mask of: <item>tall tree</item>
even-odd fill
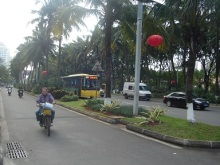
[[[91,6],[91,8],[94,8],[98,10],[97,14],[104,20],[103,25],[105,33],[105,58],[106,66],[105,70],[106,84],[106,97],[111,98],[111,86],[112,68],[112,55],[111,51],[112,35],[112,29],[113,23],[119,19],[120,15],[122,15],[123,11],[123,7],[132,3],[129,2],[131,1],[125,0],[82,0]]]

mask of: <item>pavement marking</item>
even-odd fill
[[[72,112],[82,116],[86,117],[88,116],[77,112],[64,107],[63,107],[59,105],[55,105],[70,112]]]
[[[112,125],[108,123],[100,120],[98,119],[94,119],[96,118],[90,117],[88,116],[77,112],[61,106],[59,105],[55,105],[62,108],[73,113],[75,113],[84,117],[86,117],[90,119],[94,120],[107,125]]]
[[[172,144],[161,141],[157,139],[156,139],[143,135],[140,134],[126,129],[127,128],[122,128],[120,129],[131,134],[134,134],[135,135],[143,138],[146,139],[157,142],[170,147],[177,149],[183,149],[183,148]]]
[[[1,119],[0,122],[2,127],[1,128],[2,133],[1,131],[2,141],[9,140],[9,135],[7,123],[5,119],[4,108],[2,99],[2,95],[0,93],[0,115]]]
[[[90,119],[107,125],[112,125],[112,124],[102,121],[101,120],[90,117],[87,117]]]

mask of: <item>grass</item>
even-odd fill
[[[77,101],[63,102],[59,101],[61,100],[56,100],[56,102],[62,105],[63,105],[76,108],[80,110],[86,110],[84,106],[85,104],[84,100],[80,99]]]
[[[198,140],[218,141],[220,141],[220,126],[215,126],[198,122],[199,123],[193,124],[188,122],[187,120],[183,119],[166,116],[161,116],[160,118],[162,122],[163,123],[155,126],[149,125],[139,126],[138,123],[145,120],[142,118],[125,118],[124,120],[134,123],[134,125],[141,127],[145,129],[149,130],[163,134],[170,136],[187,139]]]
[[[187,121],[187,120],[183,119],[166,116],[161,116],[160,119],[162,122],[162,124],[151,126],[153,125],[141,125],[143,126],[137,125],[141,122],[145,120],[144,118],[136,117],[127,117],[122,120],[124,120],[130,122],[139,127],[156,132],[170,136],[187,139],[196,140],[218,141],[220,141],[220,126],[215,126],[197,122],[199,123],[192,124]],[[86,110],[84,106],[85,104],[84,100],[73,101],[69,102],[62,102],[58,100],[56,102],[67,106],[76,108],[82,110]],[[102,113],[99,114],[103,115]]]

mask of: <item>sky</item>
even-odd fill
[[[16,53],[16,48],[21,44],[25,42],[24,37],[28,36],[32,36],[32,30],[34,29],[34,25],[30,24],[29,22],[38,16],[30,13],[33,10],[39,10],[40,6],[40,4],[36,5],[36,0],[0,0],[0,42],[4,43],[6,47],[10,50],[10,57],[14,57]],[[91,34],[90,31],[92,31],[96,25],[97,21],[95,17],[90,17],[85,20],[86,23],[88,28],[82,28],[81,32],[74,30],[73,31],[70,35],[70,37],[67,42],[69,42],[73,40],[75,40],[77,35],[79,36]],[[157,1],[162,1],[160,0],[154,0]]]
[[[25,42],[24,37],[28,36],[32,36],[32,30],[34,29],[34,25],[30,24],[29,22],[38,16],[30,13],[33,10],[37,10],[40,8],[40,4],[36,5],[36,0],[0,0],[0,42],[4,43],[4,44],[10,51],[10,56],[13,57],[16,55],[16,48],[21,44]],[[75,30],[74,29],[68,41],[71,41],[75,39],[76,39],[76,35],[82,36],[82,34],[86,35],[90,34],[90,31],[93,30],[97,21],[96,21],[95,17],[93,17],[89,24],[88,29],[84,28],[79,32]],[[85,20],[86,23],[89,20]]]

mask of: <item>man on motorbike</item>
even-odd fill
[[[8,95],[11,95],[12,91],[12,87],[8,86],[7,89]]]
[[[21,86],[20,86],[18,90],[18,96],[21,97],[23,96],[23,90]]]
[[[40,121],[39,125],[40,124],[41,127],[43,125],[40,114],[42,113],[43,107],[39,105],[41,104],[39,103],[44,103],[49,102],[47,103],[55,104],[55,101],[52,95],[50,94],[52,93],[48,93],[48,89],[45,87],[42,88],[42,92],[39,96],[36,102],[37,102],[37,106],[40,108],[36,111],[36,117],[37,121]],[[55,114],[55,112],[52,108],[51,110],[51,122],[52,124]]]

